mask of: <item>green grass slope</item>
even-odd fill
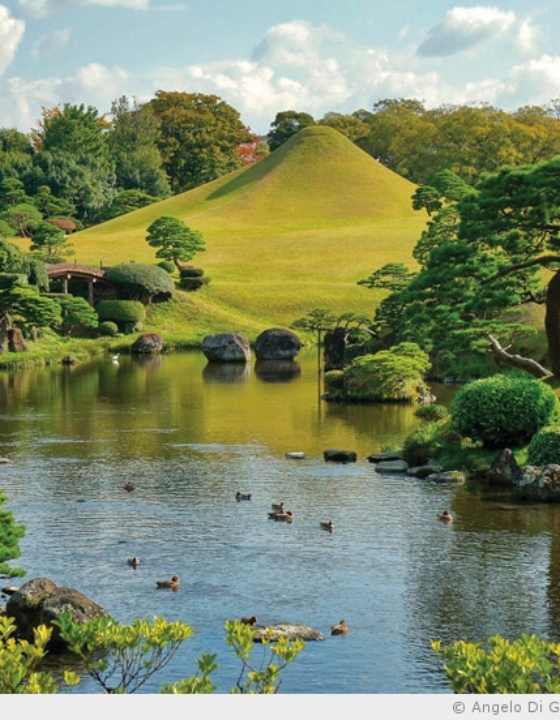
[[[163,213],[176,216],[203,233],[208,250],[192,259],[195,265],[203,267],[211,282],[204,289],[181,298],[180,308],[175,309],[189,327],[198,324],[206,333],[239,330],[253,337],[261,330],[272,325],[286,326],[315,307],[327,307],[338,313],[355,310],[372,316],[380,295],[357,286],[356,282],[387,262],[398,261],[414,264],[410,253],[425,226],[426,216],[411,209],[411,197],[416,186],[376,162],[337,131],[317,125],[303,130],[264,160],[204,186],[79,233],[72,238],[78,263],[111,265],[126,261],[155,262],[155,251],[145,242],[146,228]]]

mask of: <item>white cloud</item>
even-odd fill
[[[490,62],[465,77],[463,60],[451,58],[443,66],[437,61],[429,66],[409,48],[406,54],[357,46],[353,40],[326,28],[319,28],[299,20],[272,27],[247,57],[182,67],[158,68],[145,75],[138,75],[132,70],[92,63],[67,75],[30,82],[18,77],[0,83],[0,126],[16,126],[25,132],[35,124],[43,106],[50,107],[64,103],[94,105],[102,114],[110,109],[112,101],[123,95],[145,101],[153,97],[157,89],[216,94],[239,111],[243,121],[256,132],[265,133],[278,112],[291,109],[309,113],[318,119],[328,112],[350,113],[360,108],[370,108],[379,99],[404,97],[422,100],[428,108],[446,104],[466,104],[485,102],[511,110],[528,103],[544,105],[560,94],[560,56],[543,55],[519,64],[520,54],[512,55],[513,43],[522,24],[518,23],[508,37],[507,60],[498,72]],[[63,35],[45,36],[36,50],[46,51],[52,44],[66,42]],[[461,80],[454,79],[454,62],[461,70]]]
[[[11,78],[6,80],[0,80],[0,91],[3,101],[0,112],[0,127],[15,127],[26,133],[36,125],[41,113],[41,107],[52,107],[60,103],[57,93],[59,82],[56,78],[37,81],[25,81],[21,78]]]
[[[507,97],[511,103],[512,99],[521,105],[529,104],[542,105],[545,97],[547,102],[560,96],[560,56],[543,55],[530,60],[524,64],[514,66],[510,72],[503,91],[504,101]]]
[[[22,11],[28,15],[35,18],[43,18],[51,14],[57,10],[69,7],[102,6],[107,7],[122,7],[137,10],[143,10],[148,9],[150,0],[18,0],[17,6]]]
[[[495,76],[480,70],[473,80],[454,83],[450,73],[446,81],[439,70],[420,71],[419,58],[370,48],[359,48],[349,39],[328,29],[315,27],[303,21],[292,21],[271,28],[247,59],[217,62],[154,72],[151,77],[153,87],[217,94],[236,108],[255,131],[264,132],[278,111],[290,109],[309,113],[318,119],[328,111],[351,112],[362,107],[370,108],[378,99],[401,97],[416,98],[423,101],[428,108],[447,104],[466,104],[484,102],[513,109],[522,105],[521,90],[528,91],[532,83],[536,104],[544,104],[560,92],[560,78],[556,77],[560,59],[534,61]],[[512,42],[524,37],[526,49],[533,46],[534,32],[527,22],[518,22],[514,15],[490,9],[474,8],[464,16],[456,12],[453,17],[468,17],[474,27],[481,23],[488,37],[507,31],[510,50]]]
[[[417,54],[423,57],[439,57],[452,55],[471,48],[489,40],[503,38],[515,38],[526,47],[533,45],[535,35],[528,20],[519,20],[513,11],[504,11],[494,7],[476,6],[474,7],[456,7],[446,12],[444,19],[430,30],[427,39],[418,47]]]
[[[537,31],[528,20],[524,20],[519,23],[516,41],[519,47],[522,52],[527,53],[537,50],[539,35]]]
[[[63,102],[82,103],[96,106],[102,113],[109,108],[112,101],[122,94],[130,94],[126,88],[130,73],[121,68],[109,68],[98,63],[92,63],[79,69],[74,76],[63,79],[59,84],[58,93]]]
[[[34,57],[39,55],[44,52],[50,53],[64,47],[69,42],[71,33],[69,29],[65,28],[41,36],[35,41],[31,53]]]
[[[196,82],[197,91],[218,94],[240,111],[241,115],[266,119],[270,123],[278,111],[292,109],[323,115],[325,107],[338,106],[354,94],[348,65],[355,62],[356,51],[348,39],[327,28],[317,28],[303,21],[293,21],[272,27],[250,55],[249,59],[226,61],[190,66],[181,71],[173,70],[155,72],[152,77],[156,87],[175,87],[191,91]]]
[[[66,77],[52,77],[34,81],[27,81],[21,78],[0,79],[0,95],[3,99],[0,109],[0,127],[16,127],[25,133],[35,126],[40,117],[42,107],[51,108],[65,103],[91,105],[95,106],[102,113],[109,111],[112,101],[123,95],[140,96],[141,92],[135,92],[136,86],[126,71],[120,68],[110,68],[97,64],[91,64],[78,70],[75,75]]]
[[[4,73],[6,69],[11,63],[16,53],[19,44],[25,32],[25,21],[14,18],[10,13],[9,9],[3,5],[0,5],[0,76]]]

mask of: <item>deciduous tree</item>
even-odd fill
[[[269,147],[272,152],[282,145],[291,137],[305,127],[315,124],[315,120],[310,114],[302,112],[297,112],[293,110],[288,110],[277,113],[267,137]]]
[[[115,163],[116,186],[124,190],[136,190],[163,199],[171,194],[170,183],[163,166],[163,160],[158,144],[161,140],[160,124],[150,104],[140,104],[136,98],[130,99],[124,95],[111,105],[111,126],[107,136],[107,141]]]
[[[238,111],[217,96],[197,93],[169,92],[159,90],[149,104],[160,125],[161,134],[158,145],[162,155],[164,166],[175,193],[182,192],[206,183],[241,167],[242,163],[238,153],[238,145],[252,140],[252,135],[241,121]]]

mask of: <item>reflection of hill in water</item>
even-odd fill
[[[205,382],[230,383],[239,383],[248,381],[250,377],[250,368],[249,364],[243,362],[219,363],[209,363],[203,368],[202,376]]]
[[[297,378],[301,375],[301,366],[297,361],[291,360],[257,360],[255,364],[255,372],[258,378],[264,382],[277,383],[289,382]]]

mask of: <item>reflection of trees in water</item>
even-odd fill
[[[263,381],[272,383],[289,382],[297,378],[301,375],[301,366],[297,361],[291,360],[257,360],[255,364],[255,372],[258,378]]]
[[[159,354],[132,354],[131,357],[134,364],[147,370],[153,371],[158,369],[162,367],[163,363],[163,357]]]
[[[552,515],[550,506],[514,502],[509,488],[493,488],[482,482],[473,482],[459,489],[438,488],[414,481],[416,512],[424,527],[416,533],[421,542],[411,545],[407,567],[406,586],[403,595],[407,604],[409,622],[406,631],[426,648],[426,663],[429,668],[435,662],[429,650],[429,638],[442,639],[445,644],[457,641],[484,642],[492,635],[500,634],[509,639],[517,638],[524,632],[558,637],[560,629],[557,622],[560,599],[559,586],[560,574],[556,576],[556,608],[546,608],[546,596],[550,599],[551,581],[547,583],[546,569],[554,563],[554,544],[550,538]],[[436,520],[436,512],[448,506],[456,519],[452,525],[443,525]],[[434,507],[434,493],[439,499]]]
[[[242,362],[214,363],[209,362],[204,368],[202,374],[203,379],[207,382],[230,383],[239,383],[248,381],[250,374],[250,368],[249,364]]]

